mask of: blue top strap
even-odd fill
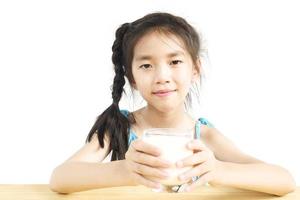
[[[133,130],[129,128],[129,132],[128,145],[134,140],[138,138],[136,134],[132,131]],[[127,110],[120,110],[121,113],[126,117],[130,116],[129,115],[129,111]]]
[[[119,111],[126,117],[128,117],[129,113],[129,111],[127,110],[123,110],[125,109]]]
[[[199,122],[200,120],[201,124],[206,125],[211,128],[214,128],[214,125],[207,120],[208,119],[203,118],[199,118]]]
[[[215,126],[206,119],[204,118],[199,118],[196,124],[196,128],[195,126],[196,130],[195,129],[196,133],[196,138],[199,139],[200,139],[201,131],[200,132],[201,128],[200,130],[201,125],[205,125],[211,128],[212,128]]]

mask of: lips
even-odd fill
[[[176,90],[160,90],[153,92],[153,96],[154,95],[160,98],[166,98],[172,95]]]
[[[155,94],[162,94],[175,91],[177,90],[163,89],[165,90],[158,90],[152,93]]]

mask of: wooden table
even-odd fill
[[[255,192],[230,188],[218,187],[212,187],[206,186],[200,187],[193,191],[188,193],[156,193],[147,188],[142,186],[132,187],[118,187],[99,189],[69,194],[68,195],[58,194],[50,190],[47,185],[0,185],[0,200],[59,200],[63,199],[90,200],[112,200],[110,199],[119,200],[146,200],[150,199],[157,200],[195,200],[193,199],[202,200],[251,200],[255,199],[262,200],[271,200],[275,199],[282,200],[300,200],[300,187],[298,187],[296,191],[283,197],[278,197],[262,193]]]

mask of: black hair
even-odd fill
[[[104,148],[104,135],[108,136],[110,142],[109,147],[109,152],[112,151],[112,156],[111,161],[125,159],[125,154],[128,149],[129,125],[135,122],[134,118],[124,116],[120,111],[119,104],[123,92],[125,93],[124,87],[125,83],[125,78],[126,76],[130,84],[134,83],[131,66],[133,57],[133,51],[136,44],[141,37],[152,31],[157,31],[168,34],[173,34],[182,40],[195,65],[198,58],[200,47],[199,36],[195,29],[183,18],[168,13],[156,12],[147,15],[131,23],[123,23],[116,31],[115,36],[115,40],[112,47],[113,54],[112,55],[112,60],[114,67],[115,75],[112,87],[112,96],[113,102],[97,119],[90,131],[85,142],[90,142],[94,134],[97,134],[98,140],[101,148]],[[186,98],[191,105],[191,97],[189,93]]]

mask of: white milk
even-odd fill
[[[193,150],[190,150],[186,147],[187,143],[193,139],[193,133],[194,135],[193,129],[188,129],[190,130],[184,129],[185,130],[180,129],[166,128],[157,128],[145,130],[142,139],[146,142],[151,144],[161,149],[162,150],[162,154],[160,157],[173,163],[174,165],[170,168],[166,168],[165,170],[170,176],[170,178],[164,179],[151,178],[165,185],[179,185],[184,183],[188,181],[180,181],[177,176],[191,168],[192,167],[177,168],[175,164],[178,161],[193,154]]]

